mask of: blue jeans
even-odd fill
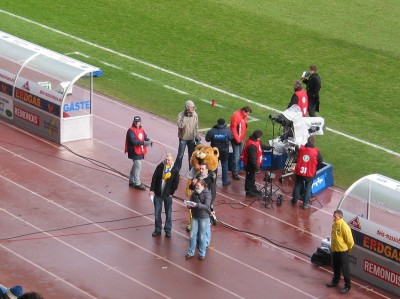
[[[205,236],[206,238],[206,246],[207,248],[210,244],[211,240],[211,223],[209,220],[208,223]]]
[[[243,149],[243,142],[240,143],[232,142],[233,157],[232,170],[232,174],[237,175],[239,171],[240,167],[239,166],[240,157]]]
[[[133,163],[130,173],[129,179],[129,183],[133,183],[136,186],[141,185],[140,174],[142,162],[142,160],[133,160],[132,159]]]
[[[207,225],[208,227],[210,222],[209,218],[200,219],[192,217],[191,222],[191,226],[189,244],[188,255],[193,256],[195,252],[195,250],[197,243],[197,238],[199,234],[199,256],[205,256],[206,254],[206,237]]]
[[[165,220],[164,230],[170,232],[172,228],[172,197],[170,196],[159,196],[155,195],[153,201],[154,201],[155,215],[155,231],[160,232],[161,232],[162,228],[162,220],[161,216],[162,210],[162,205],[164,202],[164,207],[166,219]]]
[[[174,166],[178,169],[178,172],[180,170],[182,166],[182,161],[184,156],[186,145],[188,148],[188,153],[189,171],[192,167],[192,165],[190,163],[190,159],[193,152],[195,148],[195,141],[193,140],[185,140],[179,139],[179,144],[177,156]]]
[[[227,152],[222,152],[220,151],[219,161],[221,161],[222,180],[222,184],[224,185],[228,183],[228,176],[229,158],[229,151]],[[216,175],[218,174],[218,167],[215,171]]]
[[[307,206],[310,202],[312,185],[313,181],[313,178],[298,176],[300,175],[296,175],[296,180],[294,189],[293,194],[293,198],[292,202],[296,204],[298,200],[301,195],[301,191],[305,190],[304,191],[304,199],[303,206]]]

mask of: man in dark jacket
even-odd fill
[[[129,181],[129,186],[141,190],[146,190],[146,187],[141,183],[140,176],[141,165],[145,155],[147,152],[147,147],[151,145],[151,142],[144,131],[141,125],[141,119],[139,116],[135,116],[131,127],[127,131],[125,143],[125,153],[128,153],[128,158],[133,160],[133,164],[130,172]]]
[[[154,207],[155,209],[155,229],[151,236],[155,237],[161,234],[162,226],[161,211],[162,213],[162,205],[164,202],[164,208],[166,217],[164,229],[166,237],[171,237],[172,221],[172,196],[178,188],[179,182],[179,172],[177,168],[174,168],[174,159],[172,154],[167,154],[166,159],[157,166],[154,172],[151,183],[149,195],[153,198]]]
[[[233,134],[231,130],[226,125],[224,119],[220,118],[217,123],[212,129],[208,131],[205,138],[207,142],[210,142],[210,146],[218,148],[219,152],[219,158],[217,158],[221,161],[222,175],[222,185],[225,186],[231,183],[228,179],[228,174],[229,152],[229,143],[233,138]],[[217,168],[214,173],[217,175]]]
[[[316,116],[314,112],[319,112],[320,98],[319,94],[321,87],[321,80],[319,75],[317,71],[317,67],[315,65],[311,65],[309,68],[309,72],[307,77],[305,74],[302,78],[302,82],[306,84],[307,88],[306,87],[308,99],[308,112],[310,117],[312,117]]]

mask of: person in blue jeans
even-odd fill
[[[161,216],[163,203],[166,217],[164,228],[166,237],[171,237],[172,223],[172,197],[179,185],[179,171],[174,166],[174,159],[172,154],[168,153],[165,160],[157,166],[152,177],[149,194],[153,199],[155,214],[155,229],[152,234],[153,238],[161,234],[162,226],[162,221]]]
[[[231,130],[227,127],[223,118],[217,120],[217,125],[213,126],[213,128],[206,133],[205,140],[210,143],[210,146],[218,148],[219,152],[219,157],[217,158],[221,161],[222,177],[222,185],[225,186],[229,185],[231,183],[228,178],[229,149],[229,144],[233,138],[233,134]],[[217,175],[217,168],[214,173]]]
[[[189,170],[193,167],[190,163],[190,159],[193,152],[197,143],[201,141],[198,130],[198,116],[196,112],[196,108],[194,102],[188,99],[185,103],[184,110],[179,113],[177,118],[178,134],[179,141],[178,152],[175,165],[179,172],[181,168],[186,146],[188,147],[188,154]]]
[[[231,142],[233,152],[232,173],[232,179],[236,180],[240,180],[238,175],[239,169],[240,158],[243,148],[243,142],[246,135],[247,127],[247,122],[248,116],[252,113],[252,109],[248,106],[246,106],[241,109],[234,112],[231,118],[230,123],[230,128],[233,134],[233,138]]]
[[[192,214],[190,235],[188,252],[185,256],[186,259],[190,259],[194,256],[197,243],[197,238],[199,241],[199,260],[204,260],[206,255],[206,250],[207,246],[206,241],[206,236],[207,228],[210,224],[210,209],[212,197],[211,192],[207,187],[207,183],[203,180],[196,182],[195,189],[191,196],[190,201],[185,201],[186,206],[190,209]]]
[[[194,191],[196,187],[196,183],[202,180],[204,180],[207,185],[207,188],[210,190],[212,198],[210,205],[210,211],[214,211],[213,206],[214,201],[216,197],[216,173],[208,170],[208,166],[206,164],[202,163],[200,167],[199,171],[193,179],[192,177],[192,182],[188,189],[190,189]],[[206,229],[206,246],[207,248],[210,244],[211,240],[211,223],[209,223]],[[194,170],[194,168],[192,168],[190,177],[191,176],[193,176]]]

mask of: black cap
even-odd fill
[[[133,122],[141,122],[141,118],[139,116],[135,116],[133,120]]]
[[[225,125],[225,120],[223,118],[219,118],[217,121],[218,125]]]

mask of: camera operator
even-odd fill
[[[308,141],[305,145],[300,146],[298,150],[296,166],[294,171],[296,179],[291,202],[293,206],[297,204],[301,191],[304,190],[304,196],[303,209],[309,209],[310,207],[311,190],[314,177],[318,169],[321,165],[323,161],[322,155],[320,154],[319,149],[315,147],[315,136],[309,136]]]
[[[255,130],[251,136],[247,139],[245,144],[243,150],[241,158],[244,164],[246,171],[245,186],[246,196],[253,197],[257,197],[259,193],[255,184],[255,176],[256,172],[260,170],[263,154],[263,150],[267,150],[271,148],[271,147],[263,145],[260,140],[263,134],[261,130]]]
[[[190,161],[191,156],[197,143],[201,141],[198,130],[198,116],[195,110],[196,108],[194,102],[188,99],[185,104],[184,110],[179,113],[177,119],[178,133],[179,143],[178,152],[175,164],[175,167],[180,171],[182,165],[182,161],[184,154],[186,146],[188,147],[189,170],[192,168]]]
[[[308,105],[308,98],[307,94],[305,90],[303,90],[302,83],[301,81],[295,79],[293,87],[294,88],[294,92],[289,103],[287,108],[289,108],[294,105],[298,105],[300,108],[303,117],[307,115]]]

